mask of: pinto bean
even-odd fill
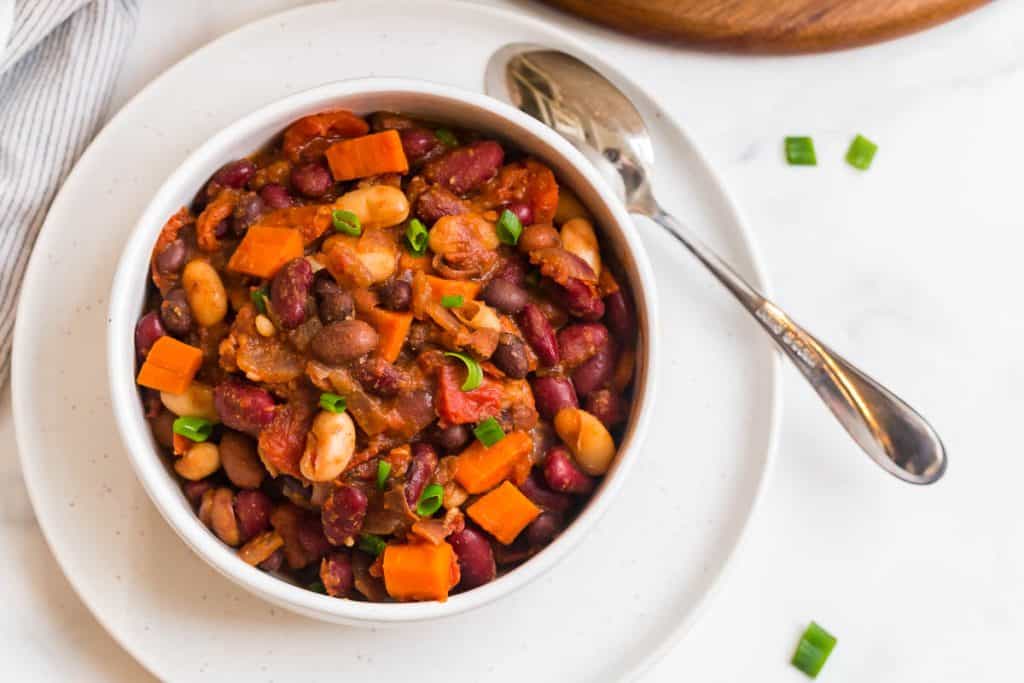
[[[528,303],[528,295],[525,290],[507,280],[494,278],[483,288],[481,295],[484,301],[489,305],[507,314],[516,314]]]
[[[458,561],[461,576],[459,587],[466,590],[474,588],[489,582],[496,577],[496,565],[491,545],[483,534],[470,528],[464,528],[463,530],[450,536],[448,541],[455,552]]]
[[[258,568],[266,572],[276,572],[280,570],[284,563],[285,557],[283,550],[279,547],[266,559],[258,564]],[[268,532],[271,533],[275,533],[279,539],[280,535],[275,532]]]
[[[417,165],[437,156],[444,152],[446,147],[430,129],[416,127],[403,129],[399,133],[403,149],[408,160],[411,165]]]
[[[517,243],[517,247],[521,252],[526,253],[546,248],[561,247],[561,239],[559,233],[553,226],[546,224],[538,224],[536,225],[530,225],[524,228]]]
[[[177,416],[167,410],[160,410],[155,416],[149,419],[151,430],[158,444],[165,448],[169,449],[173,447],[173,423]]]
[[[240,543],[241,535],[234,509],[234,494],[230,488],[221,487],[204,494],[204,503],[207,496],[211,496],[208,515],[210,527],[219,538],[225,543],[232,546],[236,546]]]
[[[588,360],[573,371],[572,376],[573,383],[579,395],[586,396],[596,390],[604,387],[611,381],[615,368],[615,360],[610,341],[603,346]]]
[[[137,355],[141,358],[145,358],[156,341],[167,334],[159,315],[155,311],[151,311],[140,318],[137,323],[135,329],[135,346]]]
[[[261,429],[269,424],[273,418],[275,407],[272,396],[266,391],[254,385],[232,378],[219,383],[214,390],[214,404],[218,415],[225,426],[252,436],[258,436]]]
[[[386,398],[397,396],[405,379],[403,373],[399,368],[380,357],[374,356],[366,359],[361,363],[353,368],[353,374],[356,379],[367,391]]]
[[[572,382],[567,377],[551,375],[534,377],[531,381],[531,387],[534,395],[536,408],[542,417],[546,419],[552,419],[562,408],[579,406],[576,392]]]
[[[269,183],[260,189],[260,197],[268,209],[280,209],[289,207],[293,204],[293,200],[287,189],[282,185],[275,183]]]
[[[275,531],[266,531],[252,538],[239,550],[238,557],[249,565],[263,567],[275,554],[279,554],[279,550],[283,545],[283,538]]]
[[[174,463],[174,470],[182,477],[189,480],[196,481],[206,478],[220,469],[219,449],[215,443],[204,442],[194,444],[180,457]]]
[[[525,528],[525,538],[531,548],[540,548],[549,544],[561,532],[565,525],[565,518],[560,512],[544,511]]]
[[[245,234],[249,227],[257,221],[265,210],[266,206],[260,195],[254,192],[247,192],[240,197],[233,212],[231,220],[231,228],[233,233],[237,236],[241,236]]]
[[[627,414],[627,407],[623,398],[618,394],[609,389],[600,389],[590,393],[587,397],[584,408],[596,417],[609,429],[625,421]]]
[[[636,336],[636,321],[632,304],[621,289],[606,296],[604,300],[605,307],[604,322],[617,339],[630,340]]]
[[[431,441],[444,453],[457,453],[467,446],[472,437],[469,428],[463,424],[457,424],[442,428],[435,424],[428,435]]]
[[[424,166],[424,176],[432,182],[440,184],[457,194],[465,194],[476,189],[496,175],[504,159],[504,152],[500,144],[487,139],[452,149]]]
[[[242,188],[256,172],[256,168],[252,161],[244,158],[229,162],[223,166],[216,172],[212,178],[213,182],[218,183],[222,186],[237,189]]]
[[[189,333],[192,325],[192,314],[185,291],[179,287],[168,292],[160,306],[160,317],[167,330],[174,336],[183,337]]]
[[[460,215],[468,212],[467,206],[459,197],[449,190],[439,185],[432,185],[419,195],[416,201],[415,212],[418,217],[429,225],[447,215]]]
[[[543,472],[546,484],[554,491],[577,494],[587,494],[593,491],[595,484],[594,480],[582,472],[573,461],[567,448],[561,445],[557,445],[550,448],[545,458]]]
[[[562,512],[568,511],[574,502],[568,494],[551,491],[547,486],[539,472],[534,469],[520,487],[521,492],[535,504],[547,510]]]
[[[518,337],[509,333],[501,333],[498,344],[491,358],[492,363],[509,377],[515,379],[523,379],[529,371],[529,363],[524,342]]]
[[[325,325],[352,317],[354,310],[354,301],[352,295],[341,288],[326,269],[316,274],[313,287],[316,296],[320,321]]]
[[[523,307],[518,317],[518,322],[525,339],[533,349],[541,363],[547,366],[552,366],[558,364],[560,356],[558,345],[555,333],[548,319],[541,310],[535,304],[529,303]]]
[[[341,485],[334,490],[324,503],[321,514],[324,533],[327,539],[332,545],[339,546],[343,545],[352,546],[355,538],[362,528],[368,505],[368,498],[362,490],[354,486],[348,485]]]
[[[179,272],[185,263],[187,252],[187,246],[183,239],[179,238],[168,243],[156,257],[156,267],[159,272],[163,274],[171,274]]]
[[[381,306],[392,311],[407,311],[410,307],[412,296],[412,288],[410,284],[402,280],[392,279],[380,287],[378,291]]]
[[[339,552],[330,552],[323,559],[320,566],[320,578],[329,596],[341,598],[347,597],[351,592],[354,586],[354,575],[349,555]]]
[[[530,268],[526,259],[522,256],[518,254],[514,254],[505,257],[501,263],[495,270],[492,276],[492,281],[497,280],[503,280],[514,286],[521,288],[525,288],[526,284],[526,278]]]
[[[235,515],[238,522],[241,537],[243,541],[254,537],[268,529],[270,525],[270,515],[273,505],[269,497],[263,492],[259,490],[244,490],[238,492],[235,497]]]
[[[436,450],[431,445],[422,442],[412,443],[412,456],[406,476],[405,491],[406,500],[410,507],[414,509],[423,491],[433,477],[438,461]]]
[[[274,277],[271,283],[270,299],[273,309],[280,319],[282,326],[286,329],[294,329],[303,323],[306,317],[306,302],[313,280],[313,274],[312,267],[308,261],[300,257],[285,263]]]
[[[561,289],[563,303],[570,314],[583,320],[594,321],[600,320],[605,312],[604,302],[597,295],[587,284],[577,278],[570,278]]]
[[[228,306],[226,290],[219,275],[210,263],[204,260],[192,260],[184,268],[182,275],[182,282],[193,317],[198,324],[203,327],[210,327],[220,322],[226,315]]]
[[[185,481],[182,485],[183,492],[186,497],[193,506],[199,505],[205,493],[214,487],[208,478],[196,481]]]
[[[571,324],[559,330],[557,337],[563,366],[570,368],[578,367],[589,360],[610,342],[607,328],[599,323],[585,322]]]
[[[323,362],[334,365],[341,364],[361,357],[372,351],[377,347],[379,339],[377,333],[372,326],[363,321],[354,319],[331,323],[323,327],[312,339],[311,348],[314,355]]]
[[[333,179],[328,170],[318,163],[307,163],[294,168],[291,173],[290,180],[293,186],[301,194],[307,197],[318,198],[327,194],[333,185]]]
[[[236,486],[242,489],[256,489],[262,484],[266,471],[259,458],[255,444],[251,438],[238,432],[226,430],[219,443],[222,468],[230,481]]]

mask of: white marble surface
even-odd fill
[[[1024,344],[1024,316],[1017,302],[1016,265],[1024,244],[1019,166],[1024,146],[1024,3],[1006,0],[931,32],[872,48],[812,57],[750,58],[695,53],[618,38],[525,1],[489,0],[539,14],[590,36],[603,54],[660,98],[689,128],[725,179],[754,230],[779,302],[820,336],[901,393],[935,422],[951,451],[950,473],[937,487],[917,490],[889,478],[857,451],[793,371],[785,371],[785,413],[775,470],[744,549],[710,610],[687,637],[646,678],[652,681],[805,681],[786,663],[802,627],[814,618],[837,634],[840,642],[820,680],[890,683],[1019,680],[1023,667],[1013,655],[1024,632],[1024,534],[1016,485],[1024,474],[1024,460],[1013,436],[1024,409],[1017,383],[1024,378],[1016,353]],[[6,493],[0,501],[0,582],[6,601],[0,616],[0,668],[10,680],[137,681],[148,676],[99,626],[72,592],[41,538],[23,488],[14,445],[7,388],[0,400],[0,479]],[[144,3],[139,31],[118,85],[112,112],[162,70],[217,35],[271,12],[302,3],[292,0],[150,1]],[[781,138],[789,133],[815,136],[819,167],[787,168],[780,160]],[[846,143],[860,131],[882,147],[870,172],[858,173],[841,162]]]

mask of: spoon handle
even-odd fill
[[[752,287],[676,218],[659,207],[647,215],[670,233],[692,253],[731,291],[800,371],[850,435],[872,459],[893,475],[909,483],[928,484],[940,479],[946,468],[946,453],[939,436],[921,415],[894,394],[834,352],[794,322],[779,308]]]

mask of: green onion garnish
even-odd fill
[[[320,395],[319,404],[321,408],[332,413],[341,413],[346,410],[347,404],[345,397],[335,394],[325,392]]]
[[[173,432],[191,440],[195,442],[204,442],[212,435],[213,423],[205,418],[189,416],[183,416],[175,419],[172,425]]]
[[[392,469],[392,465],[388,462],[381,459],[378,463],[377,476],[376,481],[378,490],[384,490],[388,478]]]
[[[445,352],[445,356],[455,357],[463,362],[467,370],[467,376],[464,382],[461,386],[461,391],[470,391],[477,388],[481,384],[483,375],[481,367],[477,361],[468,355],[456,352]]]
[[[816,677],[822,668],[837,642],[836,638],[812,621],[803,634],[791,661],[792,665],[812,678]]]
[[[512,245],[516,245],[522,232],[522,226],[520,220],[512,211],[505,209],[501,214],[497,223],[497,233],[500,241],[505,244]]]
[[[458,139],[452,131],[446,128],[439,128],[435,130],[435,137],[448,147],[454,147],[458,145]]]
[[[423,517],[430,517],[440,509],[443,503],[444,491],[443,487],[438,484],[431,484],[425,488],[421,495],[416,507],[416,513]]]
[[[358,216],[353,212],[345,210],[333,210],[331,215],[334,229],[339,232],[352,236],[360,236],[362,233],[361,222]]]
[[[494,417],[490,417],[480,423],[473,429],[476,438],[486,446],[489,447],[502,440],[505,436],[504,432],[497,421]]]
[[[365,533],[360,535],[358,544],[358,548],[363,551],[375,556],[379,556],[386,549],[386,542],[378,536],[371,534]]]
[[[868,169],[872,162],[878,146],[863,136],[858,134],[851,143],[846,154],[846,161],[852,166],[858,169],[863,170]]]
[[[808,137],[785,137],[785,153],[787,161],[790,165],[808,165],[812,166],[816,165],[816,157],[815,150],[812,138]]]
[[[458,308],[464,306],[464,299],[463,295],[457,294],[455,295],[446,295],[441,297],[441,305],[446,308]]]
[[[417,218],[410,220],[407,226],[405,236],[411,252],[415,255],[419,256],[424,254],[428,244],[429,234],[423,223]]]
[[[266,302],[267,296],[267,292],[265,288],[257,288],[250,291],[250,297],[258,312],[265,315],[267,312]]]
[[[318,580],[311,583],[307,587],[307,589],[314,592],[322,594],[327,594],[326,588],[322,581]]]

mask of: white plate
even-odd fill
[[[779,414],[777,357],[755,327],[683,251],[649,225],[640,226],[659,280],[665,369],[645,451],[612,509],[570,557],[543,578],[491,606],[427,627],[420,625],[378,632],[334,626],[291,615],[254,598],[207,567],[168,529],[134,478],[111,421],[106,385],[103,313],[114,267],[125,236],[162,180],[192,149],[234,118],[278,97],[339,78],[378,75],[424,78],[480,90],[486,57],[507,41],[531,41],[562,47],[593,60],[572,38],[537,21],[501,10],[433,0],[333,2],[302,8],[249,25],[200,50],[154,81],[116,116],[85,153],[54,202],[30,263],[19,309],[13,371],[14,416],[24,475],[40,524],[65,574],[100,622],[145,666],[162,679],[257,676],[300,680],[369,676],[371,680],[540,680],[619,679],[648,666],[695,617],[736,548],[763,486]],[[707,239],[756,283],[761,282],[752,247],[734,207],[698,151],[644,93],[620,80],[652,126],[660,164],[655,183],[668,206],[706,231]]]

